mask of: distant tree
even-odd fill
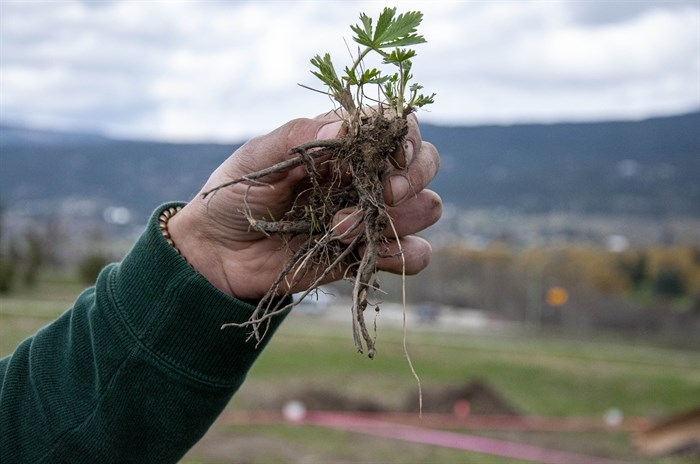
[[[13,262],[3,255],[0,255],[0,294],[8,293],[11,291],[15,273],[15,266]]]
[[[26,249],[23,259],[24,266],[23,283],[28,287],[32,287],[36,285],[38,275],[45,262],[45,254],[44,237],[35,229],[30,229],[25,234]]]
[[[648,260],[646,252],[642,251],[626,257],[620,260],[619,266],[622,271],[628,278],[633,288],[639,290],[648,279]]]
[[[4,225],[5,223],[4,211],[5,213],[4,203],[0,199],[0,293],[7,293],[11,291],[16,269],[16,260],[14,258],[13,248],[11,243],[7,243]]]
[[[677,268],[667,267],[660,270],[655,279],[653,287],[656,294],[663,297],[669,297],[673,298],[683,296],[686,292],[686,286],[681,273]]]

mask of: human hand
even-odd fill
[[[289,149],[310,141],[336,138],[342,124],[333,112],[313,119],[295,119],[266,135],[254,138],[241,147],[214,172],[198,195],[168,222],[171,238],[188,262],[221,291],[241,299],[258,299],[264,296],[281,271],[289,256],[283,238],[274,234],[269,236],[252,228],[245,211],[253,217],[280,218],[290,209],[300,193],[308,187],[305,166],[299,166],[282,173],[271,174],[261,179],[261,184],[237,183],[203,198],[203,194],[224,183],[289,159]],[[393,162],[385,179],[384,198],[394,227],[386,230],[387,248],[377,262],[380,270],[396,273],[416,274],[427,266],[431,255],[431,246],[423,239],[412,235],[435,223],[441,215],[441,200],[437,194],[425,188],[435,175],[439,165],[439,156],[434,146],[421,140],[417,121],[413,115],[408,117],[409,128],[405,147],[393,154]],[[342,235],[352,223],[353,208],[335,214],[335,234]],[[343,269],[328,276],[328,281],[342,278]],[[310,282],[301,282],[291,292],[303,291]],[[402,170],[392,165],[405,166]],[[397,254],[402,250],[403,260]],[[353,239],[351,234],[345,240]]]

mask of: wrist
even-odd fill
[[[221,254],[201,232],[196,215],[192,214],[194,206],[190,204],[183,207],[166,209],[161,215],[159,221],[162,235],[192,268],[206,278],[215,288],[232,297],[237,297],[235,293],[230,286],[226,277]]]
[[[175,244],[169,232],[168,223],[171,218],[180,211],[182,210],[183,206],[173,206],[175,207],[170,207],[162,211],[158,219],[159,228],[162,236],[175,251],[182,256],[182,254]],[[186,258],[182,257],[187,262]]]

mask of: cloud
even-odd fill
[[[119,136],[195,140],[208,139],[235,140],[270,130],[292,117],[316,115],[332,107],[327,98],[298,87],[296,83],[318,86],[310,72],[309,59],[316,53],[330,52],[337,64],[345,65],[351,49],[349,24],[363,11],[376,16],[378,8],[374,2],[252,2],[122,1],[99,2],[65,0],[52,2],[0,2],[0,119],[42,126],[96,130]],[[604,2],[468,2],[398,2],[399,10],[418,9],[426,14],[421,31],[430,42],[418,47],[414,67],[415,78],[438,97],[430,112],[421,113],[421,119],[449,124],[635,118],[692,110],[700,107],[700,19],[698,2],[608,1]]]
[[[599,21],[593,26],[578,21],[572,11],[581,2],[532,2],[511,3],[507,2],[465,14],[462,32],[451,52],[463,59],[435,58],[430,61],[441,62],[444,76],[462,76],[461,88],[449,84],[445,77],[429,76],[427,80],[435,88],[447,88],[451,93],[447,99],[451,105],[462,107],[461,120],[498,122],[576,120],[615,118],[635,118],[697,109],[700,105],[700,97],[697,83],[700,76],[700,62],[698,9],[682,5],[677,8],[646,8],[626,16],[624,21]],[[455,114],[439,103],[434,106],[435,114]]]
[[[611,24],[623,22],[634,19],[651,11],[658,11],[662,10],[671,11],[684,9],[690,11],[698,6],[697,0],[672,0],[668,1],[622,0],[614,0],[612,1],[587,1],[571,2],[567,5],[572,21],[587,25],[592,25]]]

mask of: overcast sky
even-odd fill
[[[327,98],[299,87],[297,83],[319,87],[310,72],[309,59],[316,53],[330,52],[337,65],[346,65],[350,59],[344,40],[350,41],[349,24],[357,22],[360,11],[375,17],[384,5],[397,6],[399,11],[422,10],[425,16],[420,31],[429,42],[418,46],[413,76],[429,92],[437,92],[436,103],[418,115],[421,120],[446,124],[473,124],[633,119],[693,111],[700,108],[700,0],[624,1],[605,0],[531,1],[315,2],[269,1],[68,1],[0,0],[0,121],[38,127],[89,130],[127,138],[236,141],[271,130],[289,119],[317,114],[333,107]]]

